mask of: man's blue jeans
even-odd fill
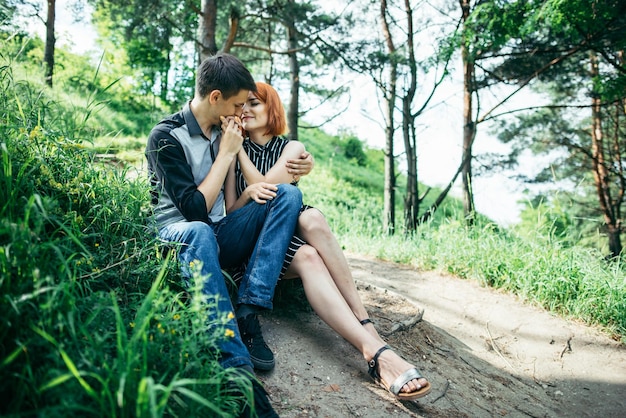
[[[209,312],[209,323],[214,323],[220,315],[227,314],[234,311],[221,268],[237,267],[251,257],[239,287],[237,304],[249,304],[271,309],[275,288],[289,243],[294,233],[302,202],[302,195],[297,187],[285,184],[279,184],[276,198],[262,205],[253,201],[228,215],[220,221],[210,225],[200,221],[183,222],[167,225],[159,230],[159,237],[164,240],[183,244],[178,252],[183,277],[190,278],[189,266],[193,262],[202,264],[202,277],[208,277],[204,284],[203,293],[209,297],[217,297],[217,312]],[[252,366],[247,349],[242,342],[235,317],[228,321],[227,328],[233,331],[234,337],[226,337],[217,344],[221,354],[220,362],[223,367]]]

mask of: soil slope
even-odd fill
[[[262,317],[264,336],[276,355],[276,369],[270,373],[260,374],[281,417],[596,417],[626,417],[626,347],[593,328],[555,316],[543,310],[526,304],[512,296],[482,287],[473,282],[350,254],[349,261],[362,298],[378,328],[397,352],[417,366],[433,385],[432,393],[414,402],[399,402],[372,381],[367,374],[367,366],[360,353],[335,333],[309,309],[278,308]]]

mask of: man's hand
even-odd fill
[[[298,159],[293,159],[287,160],[286,166],[288,173],[293,174],[294,181],[298,181],[301,176],[309,174],[313,168],[314,164],[314,159],[311,153],[304,151]]]
[[[272,200],[276,195],[276,191],[279,189],[273,184],[262,182],[250,185],[244,190],[243,195],[247,196],[252,200],[260,204],[265,204],[268,200]]]

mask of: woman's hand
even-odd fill
[[[261,182],[250,185],[244,190],[243,195],[256,202],[260,204],[265,204],[268,200],[272,200],[276,195],[277,188],[275,184]]]

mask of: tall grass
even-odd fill
[[[164,259],[146,220],[149,210],[149,191],[145,180],[128,176],[126,172],[98,161],[92,147],[83,145],[92,138],[86,124],[77,124],[67,118],[81,118],[53,99],[56,94],[40,84],[15,79],[9,57],[3,56],[0,61],[0,204],[0,385],[3,401],[0,405],[0,416],[90,417],[234,416],[241,404],[251,399],[251,382],[219,367],[214,344],[221,338],[228,338],[222,325],[207,328],[206,306],[199,292],[203,278],[195,277],[195,289],[190,300],[177,284],[176,264]]]

